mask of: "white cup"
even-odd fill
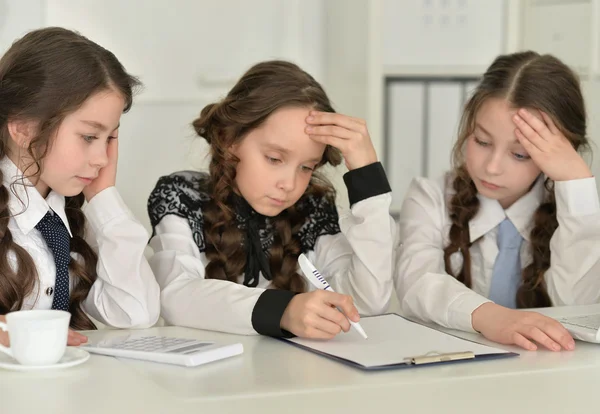
[[[57,310],[27,310],[13,312],[6,314],[6,323],[0,322],[0,329],[9,332],[10,348],[0,345],[0,351],[11,356],[23,365],[50,365],[58,362],[64,354],[66,349],[71,314],[65,311]]]

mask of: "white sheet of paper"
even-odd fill
[[[353,328],[347,333],[343,333],[328,341],[297,338],[292,338],[287,340],[316,350],[325,353],[351,361],[366,367],[374,367],[405,363],[407,358],[424,355],[431,352],[436,353],[472,352],[476,355],[493,354],[506,354],[507,351],[467,341],[407,320],[396,314],[388,314],[379,316],[361,318],[360,324],[368,335],[368,339],[363,339]]]

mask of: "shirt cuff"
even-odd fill
[[[104,189],[93,197],[90,202],[85,205],[83,209],[86,217],[93,229],[96,233],[109,222],[115,218],[125,216],[132,218],[135,218],[114,186]]]
[[[555,194],[558,213],[565,212],[572,216],[583,216],[595,214],[600,212],[600,207],[596,182],[594,177],[580,179],[567,181],[559,181],[555,182]]]
[[[261,294],[256,303],[253,310],[251,319],[254,330],[262,335],[277,337],[284,337],[289,338],[295,336],[287,331],[282,329],[280,325],[283,314],[289,303],[296,293],[289,291],[271,289],[267,289]]]
[[[349,201],[351,206],[356,203],[371,197],[391,192],[391,188],[384,169],[380,162],[376,162],[366,166],[352,170],[344,174],[343,178],[348,191]]]
[[[492,301],[472,291],[468,291],[461,295],[450,304],[448,312],[448,320],[450,328],[456,329],[468,332],[476,332],[472,324],[472,313],[483,304]]]

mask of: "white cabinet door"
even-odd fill
[[[495,57],[503,51],[504,39],[504,17],[507,5],[505,0],[413,0],[407,1],[383,0],[382,26],[383,62],[384,66],[487,66]]]
[[[594,16],[594,8],[591,0],[571,1],[537,1],[527,0],[524,7],[522,48],[534,50],[540,53],[551,53],[582,74],[587,74],[590,70],[592,56],[597,56],[596,51],[592,51],[592,40],[596,34],[592,30],[592,20]]]
[[[434,179],[441,177],[451,166],[451,152],[457,136],[457,131],[462,109],[463,94],[464,88],[463,83],[453,82],[433,82],[429,85],[428,96],[428,118],[427,157],[427,176]]]
[[[393,200],[392,211],[397,212],[401,206],[409,185],[414,177],[424,176],[436,180],[451,168],[451,153],[456,140],[458,127],[464,104],[477,84],[475,80],[469,78],[459,79],[424,78],[390,80],[387,86],[386,119],[387,124],[386,139],[386,167],[393,192]]]
[[[392,211],[397,212],[400,208],[406,192],[413,178],[423,175],[424,161],[423,145],[425,139],[426,127],[424,120],[426,89],[422,82],[390,84],[388,92],[389,113],[387,131],[387,141],[385,158],[386,164],[386,169],[393,192]]]

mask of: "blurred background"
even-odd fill
[[[74,29],[114,52],[129,71],[140,77],[145,86],[134,103],[132,110],[121,119],[118,189],[141,222],[150,230],[146,210],[147,197],[159,176],[183,169],[201,169],[207,165],[205,141],[195,136],[189,125],[205,105],[224,96],[246,69],[258,61],[275,58],[292,60],[321,81],[338,111],[367,120],[373,142],[387,170],[394,192],[393,212],[397,210],[413,176],[437,177],[448,169],[461,107],[474,85],[496,55],[528,49],[555,54],[579,73],[587,101],[590,134],[596,150],[600,134],[597,112],[600,101],[600,0],[169,0],[0,0],[0,54],[28,30],[45,26],[61,26]],[[347,209],[347,195],[340,178],[345,168],[327,171],[339,191],[338,205]],[[600,163],[592,162],[594,174],[598,175]]]

